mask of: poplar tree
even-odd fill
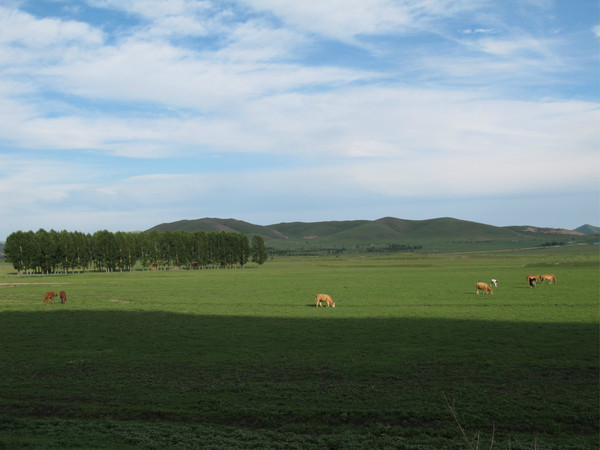
[[[38,263],[40,252],[39,244],[36,236],[32,231],[26,232],[18,231],[8,235],[4,248],[4,253],[7,260],[12,263],[13,267],[20,274],[29,270],[34,270]]]
[[[266,248],[263,237],[259,235],[254,235],[252,239],[252,261],[257,263],[261,266],[267,260],[268,256],[266,250]]]

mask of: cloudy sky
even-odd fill
[[[594,0],[2,0],[0,12],[0,241],[15,230],[140,231],[164,222],[205,217],[235,218],[263,225],[292,221],[375,219],[386,216],[418,220],[446,216],[498,225],[532,225],[573,228],[586,223],[600,225],[599,5]]]

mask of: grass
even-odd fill
[[[0,273],[0,447],[77,448],[466,448],[466,442],[493,443],[495,448],[598,448],[599,412],[598,252],[588,246],[496,254],[440,255],[402,254],[384,257],[320,258],[279,258],[262,266],[236,270],[72,274],[51,276],[16,276],[6,266]],[[559,284],[528,288],[524,276],[535,272],[556,273]],[[67,290],[68,304],[41,305],[45,290]],[[501,280],[493,295],[475,295],[475,281]],[[315,308],[312,300],[318,291],[332,294],[337,308]]]

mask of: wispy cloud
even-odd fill
[[[0,44],[15,44],[27,49],[38,50],[54,50],[66,45],[75,45],[80,46],[97,45],[103,42],[102,33],[98,30],[85,23],[71,20],[64,20],[56,18],[35,18],[29,14],[10,8],[0,7]]]

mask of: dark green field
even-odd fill
[[[599,443],[599,254],[595,245],[488,254],[355,256],[335,258],[278,258],[258,268],[219,270],[71,274],[48,276],[16,276],[7,265],[0,272],[0,448],[469,448],[444,398],[454,408],[472,448],[596,449]],[[524,280],[528,273],[555,273],[559,284],[528,287]],[[67,290],[68,303],[41,304],[46,290]],[[495,278],[501,282],[492,295],[475,295],[475,283]],[[315,308],[312,299],[319,292],[332,294],[337,308]]]

